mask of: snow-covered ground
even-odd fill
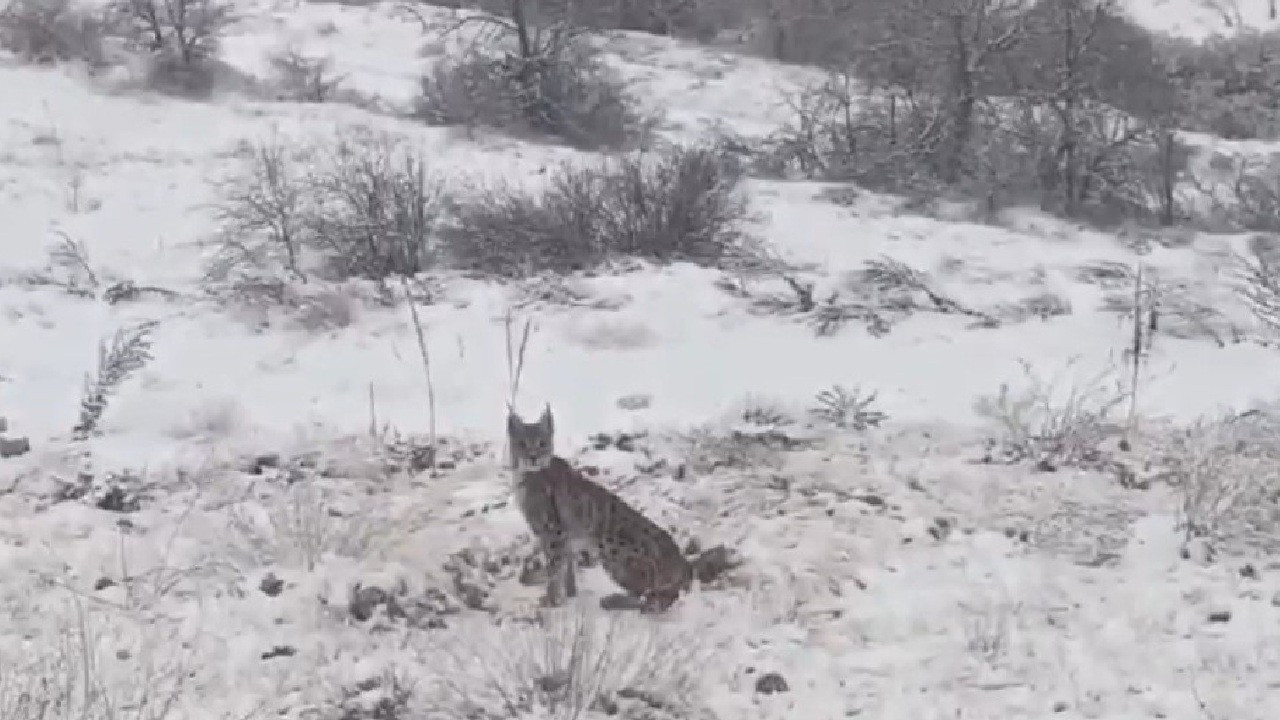
[[[1130,282],[1096,279],[1123,267],[1157,275],[1188,313],[1167,318],[1141,375],[1140,415],[1183,421],[1280,397],[1276,350],[1238,339],[1258,330],[1235,296],[1233,255],[1247,237],[1102,233],[1029,212],[1009,213],[998,226],[914,215],[894,199],[800,182],[749,182],[757,232],[824,297],[870,260],[889,257],[927,274],[946,296],[1005,320],[989,329],[962,315],[917,313],[878,337],[854,325],[826,337],[796,319],[761,315],[725,282],[756,296],[788,287],[683,265],[565,281],[586,303],[526,303],[516,288],[444,276],[436,303],[419,306],[430,350],[438,430],[450,449],[438,478],[407,467],[409,451],[370,439],[370,423],[421,439],[428,425],[427,393],[412,320],[404,306],[389,309],[334,290],[353,317],[340,328],[317,330],[295,319],[230,312],[199,295],[203,243],[215,230],[216,181],[236,169],[247,143],[274,135],[316,141],[373,129],[414,140],[450,178],[530,177],[580,152],[489,136],[477,140],[348,106],[259,102],[230,96],[208,104],[111,92],[65,68],[44,69],[0,64],[0,219],[0,416],[33,444],[30,454],[0,461],[0,619],[0,718],[45,719],[22,701],[22,688],[50,698],[60,686],[72,705],[100,692],[124,718],[250,718],[579,717],[598,693],[614,693],[625,718],[1270,718],[1280,698],[1280,562],[1240,556],[1208,564],[1182,558],[1173,492],[1125,490],[1104,474],[978,464],[993,428],[979,400],[1032,387],[1027,366],[1061,393],[1092,381],[1102,400],[1121,382],[1131,323],[1107,307],[1131,293]],[[517,404],[526,413],[554,405],[559,449],[686,540],[731,546],[746,564],[657,619],[600,611],[595,601],[609,583],[593,576],[581,604],[534,626],[537,589],[518,583],[520,561],[532,548],[501,461],[507,382],[505,316],[534,322]],[[445,47],[388,5],[247,4],[224,59],[250,76],[266,72],[265,53],[287,44],[331,56],[356,88],[393,106],[408,101],[422,68]],[[781,94],[813,73],[658,38],[623,36],[608,41],[613,60],[642,98],[666,110],[668,136],[693,137],[721,127],[760,135],[785,117]],[[72,443],[82,384],[104,338],[138,320],[157,320],[152,361],[111,400],[96,437]],[[866,433],[823,431],[801,449],[760,448],[732,431],[802,427],[817,393],[836,385],[874,392],[888,422]],[[177,296],[112,305],[23,281],[46,270],[49,246],[64,237],[82,243],[94,276],[175,290]],[[1193,36],[1221,18],[1192,1],[1135,3],[1134,16],[1162,30]],[[1067,315],[1018,317],[1017,306],[1048,296],[1066,301]],[[556,654],[572,651],[568,687],[547,687]],[[399,715],[347,712],[399,696]],[[1245,21],[1266,23],[1265,2],[1240,2]],[[395,601],[363,620],[373,586]],[[770,672],[784,677],[787,692],[763,693]]]

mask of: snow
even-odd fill
[[[458,462],[439,476],[391,470],[368,436],[370,422],[408,436],[427,432],[427,394],[412,322],[405,308],[362,303],[350,287],[351,323],[321,331],[287,318],[231,312],[199,294],[203,244],[216,228],[216,182],[234,170],[248,143],[276,135],[315,143],[364,131],[391,132],[415,141],[450,178],[535,180],[550,165],[591,159],[565,148],[433,128],[351,106],[267,103],[230,95],[203,104],[110,89],[72,69],[0,65],[0,120],[0,214],[5,220],[0,276],[0,414],[34,451],[0,462],[0,602],[0,715],[24,718],[12,678],[46,676],[69,691],[88,676],[132,718],[170,718],[335,717],[341,703],[374,702],[394,678],[412,688],[406,717],[461,716],[465,700],[507,717],[576,717],[569,699],[554,708],[521,705],[574,636],[600,658],[562,660],[576,670],[569,695],[642,688],[686,707],[627,707],[628,717],[805,718],[1260,718],[1280,700],[1280,580],[1273,560],[1235,556],[1212,563],[1182,559],[1173,492],[1125,490],[1096,472],[975,464],[992,429],[976,401],[1028,385],[1027,366],[1063,390],[1102,373],[1104,386],[1120,382],[1130,327],[1103,299],[1127,293],[1080,280],[1080,267],[1107,261],[1188,284],[1191,300],[1216,308],[1245,335],[1259,330],[1234,295],[1232,254],[1248,237],[1198,235],[1184,245],[1138,231],[1111,235],[1024,210],[990,224],[914,214],[896,200],[861,191],[839,204],[821,183],[749,181],[757,232],[824,297],[870,260],[889,256],[929,275],[948,296],[983,309],[1048,293],[1067,300],[1072,314],[977,328],[964,316],[918,313],[877,338],[854,324],[826,338],[796,319],[761,315],[717,284],[738,278],[684,264],[566,281],[592,305],[521,304],[518,287],[441,276],[439,301],[419,306],[431,355],[437,426]],[[519,558],[533,546],[510,498],[501,442],[508,394],[504,316],[534,323],[517,405],[526,415],[552,403],[560,453],[601,470],[606,482],[678,536],[732,547],[747,560],[726,585],[693,593],[658,619],[596,609],[609,581],[589,570],[580,603],[533,626],[537,589],[516,582],[517,567],[462,569],[488,590],[487,608],[444,615],[442,630],[384,618],[356,622],[348,608],[354,585],[396,588],[403,602],[459,587],[445,564],[458,551]],[[404,108],[423,69],[449,49],[389,5],[247,4],[223,55],[234,70],[261,78],[266,54],[287,44],[332,59],[354,87],[392,108]],[[663,39],[621,35],[604,43],[641,98],[667,109],[666,137],[698,137],[722,128],[759,136],[785,118],[781,92],[817,74]],[[1160,335],[1143,373],[1140,414],[1178,422],[1280,396],[1280,364],[1267,346]],[[744,407],[767,407],[802,418],[818,392],[834,385],[874,390],[888,423],[867,433],[828,433],[806,450],[764,453],[748,466],[671,472],[742,422]],[[72,442],[82,382],[104,338],[138,320],[158,320],[152,361],[111,400],[97,437]],[[172,289],[180,296],[112,305],[23,281],[46,266],[48,247],[63,236],[82,243],[98,277]],[[1159,30],[1198,38],[1220,18],[1189,0],[1130,4],[1134,16]],[[143,496],[142,508],[125,514],[95,508],[110,473]],[[595,433],[648,433],[641,453],[591,447]],[[781,672],[789,692],[757,693],[757,677]],[[1266,2],[1240,2],[1241,18],[1264,27]],[[285,467],[248,473],[245,459],[274,454]],[[753,292],[789,292],[781,281],[745,279]],[[278,597],[259,589],[268,572],[284,582]],[[51,499],[72,485],[90,493],[82,499]],[[648,395],[644,408],[618,400]]]

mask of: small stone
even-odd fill
[[[276,597],[280,595],[284,587],[284,581],[282,580],[272,572],[268,572],[261,580],[259,586],[260,591],[270,597]]]
[[[762,675],[758,678],[755,684],[755,689],[757,693],[770,695],[789,691],[789,687],[785,679],[780,673],[774,672],[770,672]]]
[[[270,651],[262,653],[261,660],[267,660],[278,657],[290,657],[296,655],[297,651],[294,647],[286,645],[273,647]]]
[[[389,596],[384,590],[375,586],[364,587],[358,584],[352,590],[348,606],[348,610],[352,617],[358,621],[367,621],[372,617],[378,607],[386,603]]]
[[[281,458],[279,454],[275,453],[270,453],[257,456],[249,463],[249,473],[257,475],[262,474],[265,469],[272,468],[278,468],[281,464]]]
[[[1225,623],[1231,621],[1232,613],[1228,610],[1211,611],[1208,616],[1208,621],[1212,623]]]
[[[1247,563],[1240,568],[1240,574],[1242,578],[1249,579],[1258,579],[1258,573],[1254,565]]]
[[[31,446],[28,438],[25,437],[13,438],[0,437],[0,458],[7,458],[16,457],[30,452]]]
[[[110,578],[103,576],[96,580],[93,587],[95,591],[100,591],[115,586],[116,582]]]

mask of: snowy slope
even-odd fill
[[[1142,379],[1141,414],[1183,421],[1280,395],[1276,351],[1248,341],[1256,323],[1234,298],[1231,254],[1247,237],[1202,235],[1185,244],[1137,231],[1112,236],[1025,211],[996,226],[920,216],[869,192],[836,203],[820,184],[750,181],[758,232],[824,296],[871,260],[888,256],[930,275],[950,298],[1007,318],[1026,299],[1053,295],[1072,312],[978,328],[970,317],[918,312],[879,338],[854,325],[826,338],[798,319],[761,315],[723,284],[741,279],[684,265],[566,281],[588,303],[519,305],[514,315],[535,323],[519,399],[523,412],[554,404],[559,449],[686,540],[732,546],[747,564],[658,619],[600,612],[594,600],[610,586],[592,570],[587,597],[542,628],[531,625],[538,590],[518,583],[519,562],[532,548],[500,461],[507,374],[503,317],[525,299],[517,288],[443,276],[440,301],[420,308],[432,354],[438,426],[452,461],[439,477],[407,471],[367,438],[372,402],[377,424],[419,437],[427,428],[426,389],[408,311],[359,301],[360,288],[336,289],[353,320],[320,332],[292,320],[231,313],[200,296],[201,244],[214,230],[215,181],[233,170],[247,143],[274,135],[314,141],[375,129],[417,141],[439,171],[455,177],[536,177],[553,163],[588,159],[565,148],[487,137],[479,141],[347,106],[268,103],[230,96],[209,104],[107,92],[70,70],[2,65],[0,102],[0,202],[5,252],[0,262],[0,414],[34,445],[30,455],[0,461],[0,598],[0,716],[26,718],[15,678],[50,677],[74,703],[87,676],[131,718],[324,717],[404,691],[400,718],[463,717],[468,702],[501,717],[605,717],[593,696],[623,689],[625,717],[808,718],[1259,718],[1280,702],[1280,587],[1274,562],[1240,556],[1209,564],[1180,559],[1175,497],[1168,490],[1124,491],[1104,474],[976,464],[991,429],[974,402],[1029,383],[1024,363],[1063,391],[1097,376],[1102,394],[1120,381],[1129,325],[1106,305],[1129,289],[1083,279],[1099,267],[1136,267],[1187,287],[1185,303],[1220,310],[1209,325],[1158,337]],[[287,43],[331,57],[356,87],[393,107],[409,101],[419,72],[446,48],[390,5],[250,5],[223,49],[230,65],[252,76],[266,72],[265,54]],[[621,36],[608,42],[615,63],[647,100],[668,109],[668,137],[699,137],[721,126],[759,136],[785,117],[781,94],[814,73],[654,38]],[[733,446],[747,408],[773,410],[798,434],[817,393],[836,384],[876,392],[887,425],[863,434],[827,430],[795,452]],[[122,389],[103,417],[101,437],[70,443],[83,376],[114,329],[141,319],[159,320],[152,362]],[[48,247],[63,236],[82,242],[95,275],[170,289],[176,297],[110,305],[25,281],[46,266]],[[1188,2],[1132,4],[1133,16],[1171,33],[1201,35],[1216,16]],[[544,690],[547,657],[581,645],[569,689]],[[402,609],[362,621],[356,585],[385,589]],[[635,450],[596,447],[595,433],[640,433]],[[742,452],[740,466],[710,467],[699,457]],[[758,678],[780,672],[789,691],[761,693]],[[748,280],[750,293],[789,292],[781,281]],[[1241,0],[1242,17],[1261,25],[1265,11]],[[121,496],[141,504],[118,513]]]

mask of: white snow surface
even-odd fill
[[[34,446],[30,455],[0,461],[0,717],[35,718],[21,703],[17,679],[42,676],[112,698],[122,718],[329,718],[388,694],[391,679],[409,689],[401,718],[458,717],[473,702],[495,717],[607,717],[537,690],[549,650],[567,647],[558,632],[594,637],[602,659],[569,683],[583,697],[625,689],[624,717],[969,719],[1062,718],[1270,719],[1280,704],[1280,562],[1234,556],[1211,564],[1182,559],[1172,492],[1124,490],[1103,474],[975,463],[993,429],[974,403],[1029,381],[1023,364],[1063,389],[1095,377],[1119,383],[1130,325],[1103,302],[1129,291],[1081,281],[1080,266],[1110,262],[1186,283],[1190,298],[1220,311],[1221,344],[1196,326],[1158,337],[1142,378],[1139,413],[1180,422],[1280,396],[1277,351],[1230,336],[1261,331],[1235,297],[1233,253],[1247,236],[1099,232],[1029,211],[1009,212],[998,225],[912,214],[900,200],[857,190],[835,203],[830,188],[807,182],[749,181],[756,232],[824,295],[872,259],[889,256],[927,274],[952,298],[988,310],[1047,293],[1069,301],[1071,314],[978,328],[965,316],[918,313],[876,338],[855,323],[826,338],[795,319],[759,315],[719,285],[735,276],[682,264],[565,280],[585,303],[529,302],[517,287],[442,274],[435,303],[418,305],[431,355],[437,428],[456,462],[439,474],[391,471],[369,436],[370,422],[418,438],[428,431],[427,389],[409,312],[361,301],[357,285],[332,289],[353,308],[348,326],[320,332],[282,314],[233,311],[202,298],[199,284],[207,241],[216,230],[217,181],[236,169],[248,144],[274,135],[318,142],[373,129],[419,143],[436,171],[454,179],[537,178],[551,165],[592,159],[551,145],[429,127],[350,106],[259,102],[229,94],[206,104],[110,90],[70,68],[36,68],[0,64],[0,219],[0,415]],[[528,415],[552,403],[558,449],[678,536],[733,548],[746,564],[657,617],[599,610],[596,599],[612,590],[601,572],[589,569],[580,601],[533,624],[539,589],[517,583],[518,560],[535,547],[511,499],[502,443],[508,391],[504,315],[534,323],[516,408]],[[355,87],[393,108],[409,102],[422,69],[447,48],[389,5],[247,4],[223,55],[237,71],[265,74],[265,53],[287,43],[330,56]],[[720,127],[758,136],[784,120],[783,93],[817,73],[666,39],[618,34],[605,47],[644,100],[665,110],[670,139],[702,137]],[[886,425],[864,433],[825,432],[809,449],[767,453],[742,467],[700,468],[692,456],[741,425],[744,407],[766,407],[803,419],[817,392],[837,384],[876,392]],[[461,550],[498,559],[482,574],[487,607],[442,615],[442,629],[386,617],[355,621],[347,608],[355,585],[382,587],[405,598],[466,594],[443,565]],[[113,396],[96,437],[72,442],[82,384],[104,338],[137,320],[157,320],[152,361]],[[46,267],[49,246],[63,236],[83,243],[97,277],[171,289],[180,296],[112,305],[23,281]],[[143,506],[123,514],[55,495],[82,471],[102,478],[134,476]],[[1200,38],[1221,18],[1191,0],[1131,2],[1130,12],[1156,29]],[[290,469],[309,458],[324,476],[286,483],[288,470],[246,473],[244,459],[274,454]],[[595,433],[637,433],[645,452],[593,449]],[[1266,26],[1265,1],[1239,2],[1245,22]],[[789,691],[757,693],[757,677],[782,674]],[[747,280],[753,291],[788,292],[782,282]],[[277,597],[259,589],[268,574],[284,582]],[[648,395],[646,408],[618,401]]]

